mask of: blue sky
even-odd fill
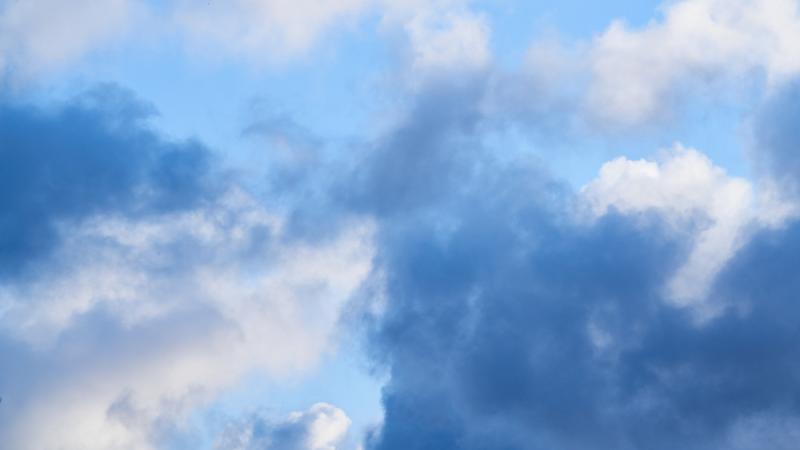
[[[0,438],[13,450],[295,450],[794,449],[798,438],[800,394],[796,255],[800,234],[800,4],[797,0],[551,1],[485,0],[232,0],[227,2],[176,0],[0,0],[0,357]]]

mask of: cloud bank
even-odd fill
[[[481,139],[492,119],[481,114],[479,87],[448,87],[422,94],[403,121],[370,149],[370,157],[357,168],[348,200],[379,217],[378,273],[386,288],[375,314],[367,313],[369,347],[375,363],[391,377],[384,389],[385,425],[366,441],[369,449],[531,449],[666,448],[715,449],[790,448],[793,426],[798,421],[797,312],[793,295],[796,277],[787,258],[794,252],[797,224],[790,216],[762,219],[757,205],[761,187],[725,174],[697,151],[676,147],[659,162],[616,160],[608,163],[582,193],[573,193],[530,159],[495,158]],[[760,136],[789,136],[788,140],[763,139],[761,151],[771,159],[789,157],[784,146],[792,137],[791,90],[778,93],[764,114],[791,114],[778,122],[763,120]],[[682,296],[714,304],[713,312],[699,320]],[[767,176],[794,178],[789,163]],[[595,219],[587,223],[576,211],[593,210]]]
[[[48,109],[5,99],[0,102],[0,245],[0,436],[14,450],[146,450],[168,447],[169,436],[186,425],[188,417],[251,372],[279,380],[311,369],[334,343],[343,315],[363,334],[369,363],[389,377],[383,392],[384,422],[364,440],[366,450],[461,449],[791,449],[796,447],[800,408],[796,254],[800,251],[798,137],[798,3],[788,0],[683,0],[664,6],[662,18],[636,29],[617,22],[582,48],[567,54],[545,46],[533,47],[530,67],[510,74],[493,66],[488,20],[461,2],[412,2],[239,0],[227,5],[180,4],[168,9],[197,41],[256,61],[305,53],[340,24],[378,11],[383,27],[402,33],[408,108],[393,125],[354,140],[338,160],[320,162],[318,137],[286,117],[259,122],[249,129],[280,148],[265,197],[247,189],[201,142],[168,140],[151,127],[152,108],[114,86],[103,86]],[[652,159],[615,158],[600,167],[596,178],[577,191],[548,171],[546,160],[492,143],[491,137],[511,124],[568,136],[581,120],[636,130],[700,87],[751,86],[752,79],[762,79],[764,99],[751,121],[754,179],[732,177],[697,149],[677,144]],[[82,3],[59,17],[42,14],[48,1],[2,3],[0,55],[6,70],[37,70],[78,58],[124,28],[131,6],[118,0],[94,9]],[[342,409],[322,403],[280,420],[255,416],[232,425],[215,443],[219,450],[292,449],[328,450],[340,447],[351,421]],[[62,20],[80,25],[70,34]]]

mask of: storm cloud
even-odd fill
[[[426,132],[427,114],[414,111],[387,142],[403,137],[403,146],[378,148],[373,164],[362,168],[367,175],[390,167],[424,167],[432,171],[412,170],[415,178],[365,177],[373,182],[365,192],[382,192],[388,182],[395,196],[380,196],[370,203],[380,213],[399,203],[399,213],[381,222],[378,259],[386,290],[384,310],[366,321],[373,361],[391,377],[383,392],[384,427],[368,439],[368,448],[379,450],[408,449],[598,449],[685,448],[689,449],[758,448],[790,448],[789,431],[800,413],[797,284],[790,258],[797,253],[798,225],[761,230],[727,262],[707,294],[722,310],[710,320],[698,321],[689,308],[670,303],[665,286],[690,253],[694,238],[662,215],[646,210],[628,213],[612,209],[595,222],[587,222],[574,212],[583,199],[531,161],[505,161],[494,156],[464,124],[478,123],[469,113],[470,91],[435,100],[438,122],[437,133]],[[416,188],[432,195],[413,197]],[[775,125],[793,120],[790,115]]]

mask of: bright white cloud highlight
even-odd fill
[[[700,319],[716,313],[705,297],[715,277],[725,264],[746,241],[747,236],[754,227],[779,225],[786,219],[788,208],[770,195],[758,195],[749,181],[730,176],[700,152],[677,145],[655,161],[635,160],[619,157],[603,165],[597,178],[582,188],[582,197],[594,217],[599,217],[613,210],[626,215],[658,213],[676,229],[692,235],[692,247],[687,259],[674,275],[666,288],[669,299],[679,306],[696,306]]]

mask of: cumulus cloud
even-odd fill
[[[359,209],[374,212],[379,226],[376,274],[385,286],[380,306],[367,322],[370,355],[390,376],[383,395],[385,414],[383,428],[366,439],[369,449],[463,449],[636,448],[757,449],[766,441],[784,447],[800,414],[795,401],[799,394],[795,324],[799,311],[792,300],[797,278],[788,261],[797,244],[796,222],[786,217],[781,227],[761,226],[756,189],[746,181],[728,176],[697,151],[677,147],[656,161],[615,160],[604,167],[599,178],[581,193],[572,193],[530,160],[492,157],[481,139],[484,121],[473,85],[423,93],[404,121],[376,143],[356,170],[348,199]],[[697,295],[695,283],[700,283],[704,296],[728,305],[701,322],[672,298],[676,292]],[[597,218],[589,223],[573,213],[587,198]]]
[[[795,0],[681,0],[662,4],[659,16],[643,26],[630,26],[623,20],[615,20],[602,32],[587,41],[562,40],[547,36],[534,40],[530,47],[525,67],[515,78],[505,80],[514,96],[501,98],[506,104],[527,103],[532,111],[544,104],[548,111],[534,115],[533,125],[543,115],[565,115],[573,122],[594,132],[635,130],[640,126],[675,117],[687,105],[698,100],[710,103],[724,99],[735,103],[774,93],[800,74],[800,66],[795,55],[800,52],[800,7]]]
[[[0,180],[0,351],[2,355],[0,435],[17,449],[155,449],[197,407],[250,371],[280,378],[310,368],[330,345],[344,304],[357,292],[378,293],[360,312],[371,361],[389,375],[383,392],[384,422],[363,444],[370,450],[415,449],[732,449],[791,448],[800,414],[796,256],[800,250],[800,227],[795,216],[797,92],[787,80],[794,72],[796,4],[776,2],[685,0],[666,8],[664,20],[635,31],[618,23],[595,40],[590,50],[589,104],[610,119],[634,125],[656,113],[672,89],[703,71],[712,81],[763,70],[772,96],[753,124],[764,180],[747,181],[730,176],[698,151],[677,146],[653,160],[614,159],[579,193],[548,174],[539,161],[521,152],[498,154],[485,136],[515,105],[495,100],[498,78],[470,76],[487,62],[488,32],[480,15],[450,6],[427,15],[391,9],[407,36],[413,67],[455,76],[418,84],[410,109],[395,126],[363,143],[331,167],[315,164],[320,143],[293,122],[281,118],[259,122],[249,130],[288,152],[275,158],[290,206],[273,207],[215,169],[214,159],[202,143],[168,141],[150,128],[148,107],[109,87],[47,112],[20,104],[0,106]],[[303,52],[342,19],[363,13],[366,2],[333,2],[305,17],[300,11],[318,4],[241,1],[222,15],[219,41],[261,56],[275,41],[291,52]],[[234,425],[216,442],[220,450],[257,448],[335,450],[351,424],[345,413],[332,405],[319,404],[279,420],[255,416]],[[569,74],[576,68],[542,47],[532,53],[535,64],[556,64]],[[192,6],[183,19],[201,32],[211,18]],[[316,233],[299,233],[297,216],[311,217]],[[552,103],[545,101],[535,120],[548,116]],[[695,306],[712,307],[697,320]],[[559,82],[542,77],[543,87]]]
[[[7,234],[15,236],[2,244],[4,276],[0,285],[0,347],[7,358],[0,383],[4,401],[0,416],[0,429],[8,446],[20,449],[147,449],[156,447],[188,414],[245,374],[255,371],[278,379],[312,367],[320,355],[330,348],[341,308],[371,269],[371,223],[356,218],[313,243],[294,238],[285,229],[285,213],[272,210],[212,167],[206,149],[196,143],[171,143],[154,134],[141,116],[141,106],[113,89],[105,89],[102,97],[114,99],[108,104],[90,95],[48,113],[27,106],[5,107],[1,128],[6,140],[0,157],[20,172],[4,177],[8,190],[1,207]]]
[[[344,411],[330,404],[320,403],[314,405],[306,411],[293,412],[286,419],[279,421],[270,421],[258,416],[254,416],[249,420],[231,427],[215,446],[215,450],[336,450],[338,443],[342,441],[351,424],[351,420],[347,416]]]
[[[713,83],[754,74],[764,76],[770,86],[777,86],[800,73],[800,63],[796,57],[800,50],[800,10],[795,0],[684,0],[665,6],[663,18],[639,29],[633,29],[619,20],[593,41],[589,56],[593,79],[588,98],[589,108],[596,117],[622,125],[636,124],[664,112],[680,86],[693,83]]]
[[[667,286],[667,297],[678,305],[695,307],[700,316],[714,314],[713,306],[706,304],[708,290],[715,276],[745,241],[747,231],[757,220],[753,189],[750,183],[744,179],[729,176],[698,151],[678,145],[664,154],[660,162],[640,160],[632,161],[622,157],[604,164],[598,177],[583,188],[582,193],[594,216],[602,216],[612,209],[623,214],[641,214],[652,212],[662,214],[664,220],[672,222],[675,228],[689,233],[693,242],[693,247],[684,265],[679,269]]]

